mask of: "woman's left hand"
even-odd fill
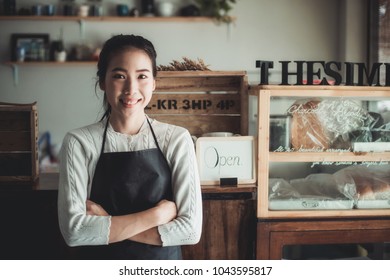
[[[87,200],[86,203],[86,211],[87,215],[104,216],[109,216],[109,215],[105,210],[103,207],[96,203],[90,200]]]

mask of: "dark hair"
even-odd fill
[[[105,42],[99,56],[99,59],[97,65],[97,76],[98,80],[96,84],[100,84],[104,82],[109,62],[113,55],[126,50],[133,48],[139,49],[144,51],[149,57],[152,63],[152,67],[153,77],[157,77],[157,69],[156,60],[157,54],[152,43],[146,39],[141,36],[133,35],[116,35],[109,39]],[[106,93],[104,93],[103,104],[104,110],[105,112],[102,118],[103,119],[109,115],[111,109],[106,97]]]

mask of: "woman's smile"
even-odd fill
[[[142,98],[124,98],[120,99],[121,104],[125,107],[128,108],[130,108],[142,101]]]

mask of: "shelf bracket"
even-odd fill
[[[14,85],[16,87],[18,85],[19,81],[19,72],[18,65],[13,63],[11,65],[10,63],[10,67],[12,68],[13,77]]]
[[[226,29],[227,27],[227,41],[230,42],[231,40],[232,24],[233,23],[228,22],[230,23],[225,24],[227,25]]]
[[[82,40],[85,38],[85,20],[81,19],[77,22],[79,22],[79,28],[80,36]]]

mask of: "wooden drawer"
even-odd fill
[[[37,144],[38,136],[38,115],[36,103],[30,104],[18,104],[0,103],[0,187],[9,186],[23,186],[32,187],[37,180],[39,175],[38,150]]]

